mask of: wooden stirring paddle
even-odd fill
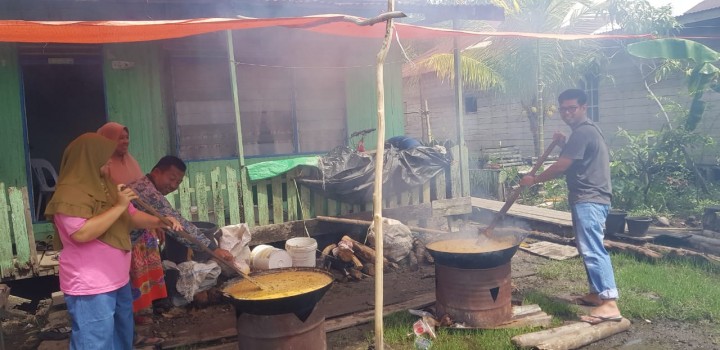
[[[233,263],[228,262],[214,252],[196,238],[184,230],[177,231],[171,230],[184,239],[189,241],[200,248],[205,252],[209,254],[219,263],[230,269],[249,281],[262,290],[268,290],[273,288],[271,288],[260,283],[256,280],[250,277]],[[150,214],[158,218],[166,225],[172,227],[172,223],[166,218],[159,213],[151,206],[140,199],[136,199],[133,201]]]
[[[490,224],[481,234],[476,242],[477,245],[483,245],[488,243],[488,241],[492,240],[493,230],[517,199],[522,191],[522,186],[519,186],[513,190],[503,206],[498,213],[497,212]],[[560,143],[556,140],[554,140],[547,148],[527,175],[534,176],[535,174],[545,161],[554,148]]]

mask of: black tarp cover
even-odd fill
[[[345,203],[358,204],[371,202],[374,189],[375,155],[361,153],[346,147],[337,147],[321,158],[320,168],[305,168],[297,181],[302,184],[322,193],[325,197],[334,199]],[[441,147],[424,147],[402,150],[392,147],[385,150],[384,157],[383,182],[383,196],[390,196],[398,194],[425,183],[450,165],[453,157]]]

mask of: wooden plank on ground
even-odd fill
[[[629,320],[623,318],[620,322],[606,322],[595,325],[590,325],[589,323],[581,322],[543,331],[515,336],[511,340],[514,345],[523,348],[546,349],[563,350],[579,348],[618,333],[628,330],[631,324]]]
[[[45,251],[42,256],[42,257],[40,261],[40,267],[52,267],[60,265],[57,259],[58,253],[57,251]]]
[[[245,222],[251,227],[256,225],[255,217],[255,213],[252,189],[247,172],[247,168],[243,167],[240,172],[241,190],[243,207],[243,211]]]
[[[233,168],[227,165],[226,170],[227,185],[228,197],[229,201],[228,204],[230,224],[236,224],[241,223],[240,206],[240,200],[238,180],[237,175],[237,171]]]
[[[216,318],[212,324],[199,325],[191,323],[179,325],[173,329],[173,337],[165,340],[162,345],[162,349],[170,349],[182,347],[187,349],[191,345],[228,338],[236,338],[237,334],[236,321],[234,312],[221,312],[215,311]],[[209,309],[202,310],[208,312],[213,311]]]
[[[280,223],[284,221],[284,208],[283,201],[282,176],[278,175],[272,178],[271,181],[272,201],[273,223]]]
[[[374,319],[374,309],[335,318],[326,319],[325,324],[326,332],[331,332],[370,322]],[[435,293],[432,292],[419,295],[409,300],[390,305],[385,305],[383,309],[383,315],[386,316],[393,313],[410,309],[420,309],[426,307],[435,303]]]
[[[577,248],[571,246],[558,244],[545,241],[539,241],[537,242],[521,244],[519,248],[525,251],[555,260],[564,260],[575,257],[579,255]]]
[[[7,201],[5,187],[4,183],[0,182],[0,269],[3,277],[7,277],[11,276],[14,269],[13,260],[11,229],[8,203]]]
[[[225,214],[225,208],[223,190],[225,189],[225,185],[220,181],[220,167],[215,167],[211,172],[211,184],[213,204],[213,209],[215,216],[215,222],[219,227],[223,227],[226,223]]]
[[[258,223],[260,226],[269,224],[269,217],[268,196],[267,189],[268,181],[261,180],[256,182],[257,199],[258,217]]]
[[[196,198],[196,202],[198,210],[198,220],[207,222],[209,219],[209,213],[210,209],[208,205],[207,190],[205,175],[201,173],[196,174],[195,190]]]
[[[522,218],[535,220],[567,227],[572,227],[571,213],[567,212],[518,204],[514,204],[508,211],[507,215]],[[499,212],[504,202],[480,198],[472,197],[471,202],[473,207],[489,210],[495,212]]]

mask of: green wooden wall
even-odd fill
[[[348,136],[354,132],[377,127],[377,107],[375,67],[364,67],[348,70],[346,81],[346,88],[347,128]],[[405,122],[402,103],[402,73],[400,64],[385,64],[384,69],[385,110],[386,138],[405,134]],[[375,149],[377,144],[376,133],[371,133],[365,137],[365,149]]]
[[[15,45],[11,43],[0,43],[0,148],[3,153],[0,168],[0,182],[4,182],[6,187],[15,186],[27,186],[25,150],[24,134],[22,109],[20,73]]]
[[[128,127],[130,131],[130,152],[138,161],[143,171],[148,172],[161,157],[170,154],[170,135],[168,119],[163,98],[163,75],[165,71],[159,45],[154,42],[135,43],[104,45],[104,70],[106,97],[106,102],[109,120],[118,122]],[[119,67],[124,64],[131,65],[128,67]]]

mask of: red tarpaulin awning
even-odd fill
[[[360,26],[351,22],[347,16],[330,14],[313,16],[280,18],[209,18],[182,20],[140,21],[40,21],[0,20],[0,42],[49,43],[67,43],[92,44],[148,41],[184,37],[219,31],[248,29],[279,26],[304,29],[325,34],[362,38],[382,38],[386,32],[384,22],[369,26]],[[418,26],[398,23],[395,28],[402,39],[428,39],[462,37],[481,37],[502,36],[563,40],[621,38],[650,38],[651,34],[639,35],[585,35],[506,32],[479,32],[459,31]]]

